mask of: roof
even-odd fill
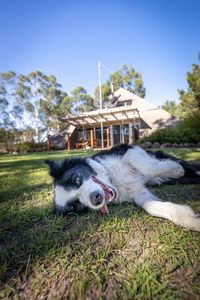
[[[172,127],[177,125],[180,121],[180,120],[172,115],[168,112],[162,109],[148,101],[138,96],[123,88],[120,88],[114,92],[114,97],[119,97],[118,99],[119,103],[121,101],[133,100],[133,105],[135,106],[139,113],[141,118],[147,123],[150,128],[155,129],[165,127]]]
[[[114,97],[117,97],[119,102],[121,102],[129,100],[134,100],[143,99],[138,96],[134,94],[128,90],[124,88],[120,88],[114,92]],[[107,98],[111,100],[113,97],[113,95],[111,95]]]
[[[135,105],[130,105],[128,106],[109,108],[100,109],[93,111],[82,113],[78,115],[73,116],[71,115],[65,118],[62,118],[62,122],[63,121],[74,126],[81,126],[85,125],[94,126],[99,125],[101,122],[109,124],[115,123],[119,121],[125,121],[129,122],[140,118],[139,113]]]
[[[123,88],[120,88],[114,92],[114,97],[117,97],[119,102],[122,101],[132,100],[132,105],[128,105],[124,106],[100,109],[93,111],[83,113],[76,115],[70,115],[65,118],[62,118],[62,121],[69,125],[69,124],[77,127],[85,125],[90,126],[97,126],[102,122],[109,125],[114,124],[121,122],[130,122],[143,119],[147,123],[150,128],[154,129],[167,126],[175,126],[179,121],[179,119],[173,116],[168,112],[149,102],[138,96]]]
[[[136,108],[140,111],[142,111],[152,109],[158,109],[158,107],[151,103],[136,95],[124,88],[120,88],[114,92],[114,97],[118,97],[118,101],[121,102],[129,100],[133,100],[133,102]]]

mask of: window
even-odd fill
[[[132,100],[126,100],[128,101],[119,102],[117,106],[119,107],[122,106],[132,105]]]

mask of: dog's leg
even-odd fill
[[[170,220],[176,224],[179,225],[195,230],[200,231],[200,217],[193,212],[192,208],[186,205],[180,205],[169,202],[163,202],[154,196],[148,189],[144,188],[144,189],[136,191],[134,194],[134,202],[138,205],[140,206],[146,211],[153,216],[165,218]]]
[[[145,152],[141,147],[137,146],[133,148],[128,150],[126,154],[124,155],[123,160],[129,164],[130,164],[135,168],[140,171],[140,173],[147,177],[151,178],[155,177],[168,178],[178,178],[183,176],[184,174],[184,170],[181,165],[174,161],[168,159],[164,160],[159,160]]]

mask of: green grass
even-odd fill
[[[93,152],[87,151],[59,151],[55,152],[31,153],[20,155],[0,155],[0,262],[0,298],[5,299],[125,299],[199,299],[200,289],[200,252],[199,233],[175,225],[171,222],[163,219],[152,217],[136,206],[126,203],[120,206],[111,206],[111,215],[104,215],[99,212],[92,211],[82,217],[74,214],[64,217],[51,215],[53,195],[53,189],[47,167],[42,161],[47,158],[59,159],[73,155],[88,156]],[[164,186],[153,189],[156,194],[164,200],[180,203],[189,203],[196,211],[200,213],[200,192],[199,185],[177,186]],[[200,149],[166,149],[169,153],[188,160],[200,160]]]

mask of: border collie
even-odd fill
[[[50,174],[54,179],[55,192],[54,207],[54,212],[67,214],[71,212],[80,213],[84,211],[88,208],[96,210],[100,210],[104,213],[109,213],[108,205],[110,202],[117,204],[127,201],[138,205],[151,215],[168,219],[178,225],[184,226],[188,228],[200,231],[200,217],[193,212],[191,207],[184,205],[180,205],[169,202],[163,202],[160,200],[147,189],[146,185],[157,185],[164,182],[173,183],[200,182],[200,173],[197,168],[182,160],[180,160],[161,151],[154,152],[144,150],[138,146],[122,144],[111,149],[102,151],[88,158],[75,158],[65,159],[60,162],[55,162],[51,160],[45,160],[50,169]]]

